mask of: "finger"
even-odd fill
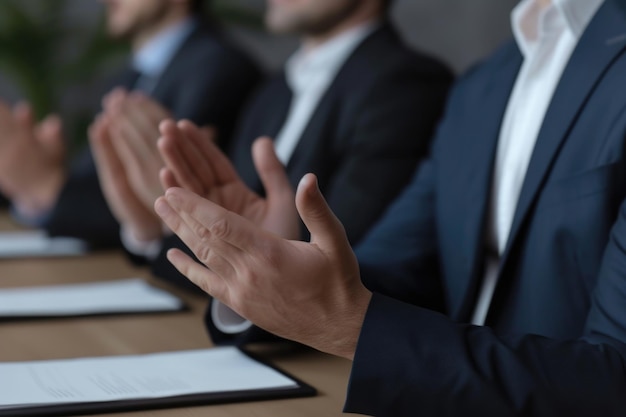
[[[194,227],[195,223],[203,226],[194,232],[200,238],[211,242],[213,249],[217,251],[235,267],[241,262],[236,258],[244,252],[255,255],[259,253],[259,248],[264,247],[265,239],[275,237],[242,217],[231,212],[214,203],[186,190],[179,188],[172,188],[166,191],[165,197],[170,207]],[[236,251],[230,249],[236,247]]]
[[[207,164],[211,167],[216,183],[221,184],[227,183],[239,179],[236,170],[229,159],[217,146],[212,139],[206,136],[199,128],[189,121],[184,120],[178,123],[181,130],[186,133],[188,137],[192,140],[200,151]]]
[[[158,131],[155,126],[153,131],[148,122],[142,114],[141,110],[136,109],[131,106],[124,106],[124,113],[116,116],[116,122],[119,135],[129,146],[133,148],[136,156],[145,163],[155,161],[153,160],[161,161],[156,146],[156,142],[158,139]]]
[[[143,164],[142,159],[139,155],[136,147],[131,144],[131,140],[128,140],[127,132],[123,129],[119,118],[111,119],[109,133],[111,142],[116,152],[123,164],[125,168],[140,170]]]
[[[60,117],[56,114],[49,115],[42,120],[38,127],[42,137],[46,140],[52,140],[57,138],[61,136],[62,126],[62,122]]]
[[[343,226],[331,210],[319,189],[317,179],[314,174],[306,174],[299,183],[296,195],[296,206],[301,218],[311,234],[311,243],[314,243],[327,252],[332,252],[343,251],[347,246],[349,249],[349,243]]]
[[[209,162],[204,159],[200,151],[193,140],[172,121],[166,121],[161,124],[161,130],[162,136],[159,140],[158,147],[165,163],[173,175],[180,186],[201,195],[206,196],[212,187],[214,186],[215,176]]]
[[[139,136],[140,135],[127,121],[124,117],[116,117],[112,122],[112,142],[118,154],[133,185],[138,189],[134,190],[139,194],[148,192],[156,186],[158,188],[158,172],[164,164],[156,151],[156,145],[154,153],[148,150],[143,141]],[[150,207],[154,200],[151,198]],[[152,190],[159,194],[159,190]]]
[[[167,111],[155,102],[142,95],[134,93],[126,102],[124,109],[126,116],[132,123],[136,130],[140,133],[142,138],[146,141],[147,146],[154,152],[156,152],[156,142],[160,136],[158,127],[160,122],[168,117]]]
[[[161,104],[140,92],[132,92],[130,103],[133,103],[141,108],[144,116],[150,121],[150,125],[154,127],[158,132],[158,126],[162,121],[171,117],[169,111],[161,105]]]
[[[231,260],[235,259],[239,260],[243,253],[238,249],[214,236],[208,227],[191,217],[189,213],[182,211],[178,211],[167,198],[159,198],[155,204],[155,210],[171,230],[178,235],[183,242],[188,246],[200,261],[218,275],[225,279],[231,279],[236,276],[234,267]],[[227,253],[227,257],[222,255]]]
[[[104,96],[102,100],[102,105],[103,109],[107,112],[119,112],[122,104],[128,94],[126,89],[119,87],[117,87]]]
[[[293,202],[293,190],[287,176],[285,168],[282,163],[278,158],[275,152],[273,141],[270,138],[264,137],[258,139],[254,142],[252,150],[254,163],[267,195],[269,199],[280,196],[286,196]]]
[[[201,195],[206,195],[206,190],[203,183],[207,180],[207,175],[198,174],[198,172],[204,164],[194,144],[185,137],[184,133],[180,130],[175,122],[171,120],[166,120],[160,124],[161,137],[157,145],[165,164],[178,184],[182,187]]]
[[[121,180],[125,175],[123,166],[108,135],[108,130],[109,126],[108,121],[104,116],[99,116],[91,127],[89,133],[90,144],[93,151],[95,163],[98,168],[99,177],[106,189],[111,184],[119,184]]]
[[[160,181],[164,190],[164,191],[170,188],[178,187],[181,188],[181,185],[177,182],[176,178],[170,169],[166,167],[161,169],[159,175]]]
[[[194,261],[193,259],[178,249],[170,249],[167,254],[167,258],[178,271],[206,293],[227,304],[229,300],[228,293],[228,287],[222,278],[212,271]]]
[[[210,126],[203,126],[200,130],[205,139],[210,141],[214,143],[217,143],[217,131],[214,127]]]

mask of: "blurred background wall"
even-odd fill
[[[39,115],[56,108],[69,122],[69,130],[79,136],[98,106],[97,93],[101,90],[102,80],[126,58],[123,46],[108,42],[102,32],[102,5],[96,0],[0,0],[0,98],[13,102],[24,97],[36,102]],[[518,0],[396,0],[393,17],[405,39],[413,46],[444,59],[458,74],[485,56],[510,36],[509,13]],[[212,0],[217,15],[229,32],[267,68],[273,70],[278,69],[297,45],[297,39],[271,36],[262,31],[261,18],[265,0]]]

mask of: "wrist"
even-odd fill
[[[155,225],[149,224],[144,225],[128,224],[124,224],[122,229],[125,229],[127,234],[135,241],[140,244],[149,244],[156,241],[160,241],[163,237],[163,230],[160,223]]]
[[[149,260],[153,260],[157,258],[162,248],[162,241],[160,237],[154,238],[150,240],[141,240],[137,239],[133,231],[129,230],[126,225],[123,224],[121,228],[120,235],[123,246],[131,253],[137,256],[145,257]]]
[[[54,206],[65,181],[66,175],[63,167],[59,166],[51,169],[32,183],[31,187],[24,187],[16,192],[12,197],[13,203],[17,210],[24,215],[30,217],[36,217],[50,211]]]
[[[362,285],[351,297],[349,301],[341,305],[346,306],[337,313],[338,318],[330,325],[336,331],[329,334],[326,345],[321,350],[334,355],[345,358],[352,361],[354,358],[360,334],[370,302],[373,294]]]

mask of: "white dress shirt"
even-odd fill
[[[161,76],[186,39],[194,29],[196,23],[193,18],[187,18],[180,22],[166,28],[146,42],[133,56],[133,68],[142,74],[137,81],[135,89],[150,94]]]
[[[275,139],[275,148],[278,158],[283,164],[287,165],[302,136],[315,112],[321,100],[348,59],[357,48],[380,24],[376,21],[371,21],[348,30],[317,47],[309,50],[299,49],[288,61],[285,68],[287,83],[291,90],[293,95],[290,107],[286,121]],[[214,299],[211,310],[213,323],[222,333],[235,334],[246,330],[253,325],[223,304]]]
[[[567,64],[582,34],[603,0],[523,0],[512,12],[513,33],[524,59],[507,106],[499,137],[491,194],[490,213],[488,222],[487,245],[489,255],[486,264],[486,273],[472,319],[472,324],[483,325],[498,281],[499,261],[506,247],[513,219],[532,153],[550,102]]]
[[[346,31],[323,44],[311,50],[299,49],[287,62],[285,71],[287,83],[291,90],[293,95],[287,118],[285,123],[275,139],[275,147],[278,158],[283,164],[287,165],[322,98],[350,56],[355,50],[373,31],[377,26],[375,22],[369,22]]]

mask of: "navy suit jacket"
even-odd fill
[[[536,143],[516,211],[497,286],[485,328],[468,325],[484,271],[486,221],[497,142],[505,108],[523,58],[515,44],[509,44],[459,82],[453,92],[429,159],[424,163],[411,184],[357,250],[363,281],[374,293],[362,329],[353,367],[345,411],[382,416],[626,416],[626,86],[626,1],[606,0],[584,33],[558,85]]]
[[[225,38],[208,23],[200,22],[183,43],[159,79],[150,96],[171,112],[176,119],[190,119],[200,126],[209,125],[216,127],[220,135],[220,140],[230,138],[236,121],[248,97],[260,78],[258,68],[246,55]],[[66,182],[53,209],[43,226],[51,236],[70,236],[84,239],[94,247],[119,246],[119,224],[110,211],[100,188],[96,168],[88,146],[73,162]],[[130,70],[124,70],[113,85],[131,88],[136,79]],[[220,143],[225,148],[227,143]]]
[[[322,98],[307,125],[286,168],[287,175],[294,189],[302,177],[309,172],[315,173],[329,204],[343,223],[350,241],[355,244],[380,217],[386,208],[409,182],[419,161],[426,157],[434,131],[443,111],[452,76],[445,66],[433,59],[409,49],[390,24],[384,24],[360,44],[346,61]],[[276,137],[286,120],[292,98],[284,73],[267,82],[252,99],[240,123],[230,154],[233,163],[243,181],[254,190],[263,195],[263,188],[254,166],[251,155],[251,144],[260,136]],[[187,250],[176,236],[165,240],[164,249],[159,257],[152,265],[156,275],[187,287],[194,285],[176,271],[166,258],[167,248],[176,247]],[[303,226],[303,239],[309,238]]]

